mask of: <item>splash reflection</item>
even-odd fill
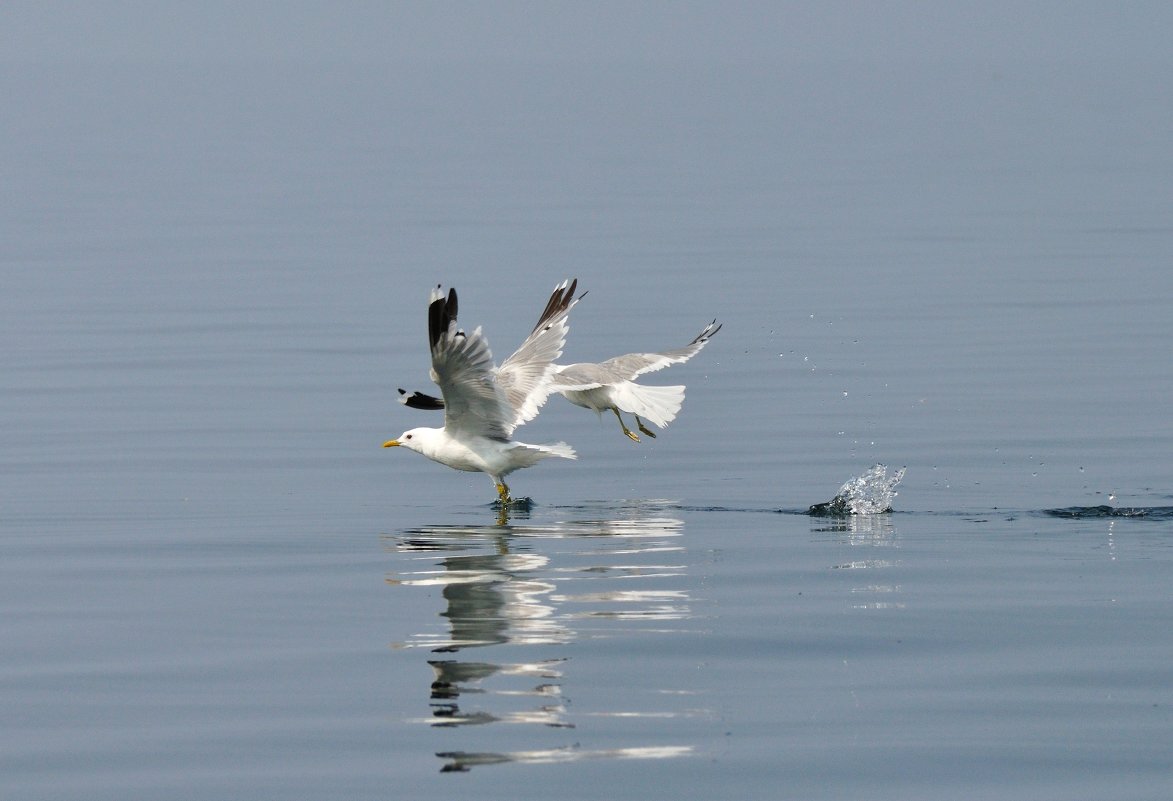
[[[522,521],[496,526],[441,525],[416,527],[385,537],[386,548],[396,554],[400,569],[386,579],[395,588],[439,588],[444,605],[435,622],[394,647],[427,650],[438,656],[428,660],[433,679],[428,689],[430,715],[413,721],[442,729],[507,724],[557,729],[574,729],[565,694],[566,646],[578,640],[623,636],[652,637],[681,631],[692,615],[681,536],[684,521],[666,515],[667,504],[641,502],[618,508],[552,510],[567,519],[550,522]],[[443,752],[444,771],[468,771],[473,765],[572,761],[587,758],[660,758],[688,753],[690,748],[641,745],[633,748],[593,750],[576,747],[496,753]],[[678,717],[697,713],[642,709],[596,710],[579,708],[577,717]],[[518,646],[542,648],[541,658],[531,661],[483,659],[489,647],[516,658]],[[660,686],[652,694],[663,698],[683,690]],[[464,660],[459,655],[473,648],[482,659]]]
[[[902,589],[899,583],[884,580],[889,571],[901,564],[894,551],[900,547],[898,534],[890,514],[828,518],[824,524],[815,528],[816,532],[832,534],[837,543],[846,548],[849,558],[841,560],[830,566],[835,570],[866,571],[849,588],[852,607],[858,609],[904,609],[905,604],[901,597]]]

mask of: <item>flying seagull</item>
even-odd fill
[[[384,443],[383,447],[404,447],[457,470],[485,472],[494,483],[502,506],[512,503],[504,477],[516,470],[531,466],[548,457],[577,458],[573,449],[564,442],[533,445],[512,440],[513,430],[536,415],[550,393],[555,361],[561,354],[568,328],[568,313],[580,298],[573,297],[578,283],[564,281],[555,288],[536,326],[519,348],[499,366],[495,366],[487,341],[479,327],[468,335],[457,326],[458,303],[455,288],[445,296],[439,285],[430,293],[428,328],[432,364],[430,376],[440,389],[445,416],[444,428],[414,428]]]

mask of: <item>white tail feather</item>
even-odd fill
[[[611,397],[618,409],[638,416],[662,428],[667,426],[676,416],[682,405],[685,393],[685,385],[665,386],[652,386],[626,381],[614,385],[611,389]]]
[[[522,462],[521,467],[529,467],[546,458],[553,456],[569,459],[576,459],[577,455],[571,446],[563,442],[537,444],[519,443],[510,451],[513,456]]]
[[[550,455],[568,459],[576,459],[577,455],[573,448],[564,442],[557,442],[555,443],[545,443],[539,446]]]

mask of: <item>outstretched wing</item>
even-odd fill
[[[544,389],[549,393],[574,390],[586,390],[631,380],[642,374],[659,370],[671,365],[685,362],[701,350],[712,336],[723,327],[714,320],[688,346],[657,353],[637,353],[616,357],[599,364],[581,363],[556,367],[550,384]],[[418,391],[409,392],[399,388],[400,402],[412,408],[427,410],[444,409],[444,401]]]
[[[553,390],[549,383],[554,370],[553,362],[561,355],[568,329],[568,315],[570,310],[583,296],[573,297],[577,287],[577,279],[560,283],[551,295],[546,307],[530,335],[521,345],[497,370],[497,381],[514,415],[511,423],[514,427],[534,418]]]
[[[454,434],[463,433],[507,440],[513,429],[513,411],[495,378],[495,370],[490,349],[479,327],[469,335],[457,327],[457,296],[454,288],[445,297],[438,287],[432,293],[429,308],[429,340],[432,358],[431,377],[439,387],[443,397],[445,413],[445,429]]]
[[[598,364],[582,363],[558,368],[551,391],[559,391],[574,389],[582,390],[598,386],[632,380],[643,374],[660,370],[671,365],[684,363],[697,354],[722,327],[715,319],[693,340],[685,347],[654,353],[633,353],[615,357]]]

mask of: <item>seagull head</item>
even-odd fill
[[[417,428],[406,431],[397,438],[383,443],[383,448],[396,447],[402,447],[419,452],[422,452],[426,442],[430,441],[429,436],[433,434],[437,430],[428,428]]]

